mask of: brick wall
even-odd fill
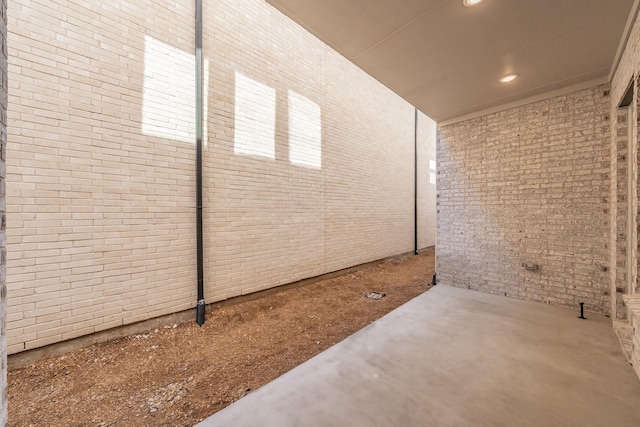
[[[243,294],[408,251],[413,249],[413,210],[414,108],[287,18],[263,3],[244,0],[239,2],[223,1],[204,5],[204,52],[211,64],[210,129],[217,129],[205,154],[206,228],[214,231],[206,237],[206,252],[208,285],[216,298]],[[294,158],[296,147],[313,147],[314,135],[297,135],[300,121],[307,127],[316,127],[318,144],[307,158]],[[258,112],[243,111],[260,102],[265,109],[258,116],[269,118],[258,125],[247,122],[247,115],[254,119]],[[263,134],[248,142],[244,136],[249,131],[257,132],[258,126]],[[425,229],[434,226],[434,216],[425,219]],[[433,144],[425,135],[419,147]],[[434,201],[425,188],[423,199]]]
[[[638,182],[638,130],[640,114],[638,88],[640,82],[637,78],[640,68],[640,54],[637,49],[640,38],[640,18],[637,18],[631,30],[630,35],[611,83],[611,92],[610,115],[616,120],[611,130],[611,152],[612,168],[615,178],[612,182],[612,191],[617,197],[611,206],[611,217],[617,227],[613,231],[611,240],[615,245],[611,253],[618,268],[612,284],[616,296],[611,302],[618,322],[614,322],[614,328],[618,331],[630,328],[630,340],[626,334],[617,333],[624,349],[631,348],[630,360],[636,372],[640,377],[640,297],[638,293],[638,228],[639,224],[638,203],[640,196],[640,186]],[[628,107],[619,109],[621,102],[631,87],[633,93],[633,97]],[[620,247],[623,242],[627,243],[626,248]],[[626,229],[621,224],[629,225]],[[629,212],[625,211],[630,206]]]
[[[7,91],[8,87],[7,62],[7,22],[6,17],[7,5],[6,0],[0,0],[0,117],[0,426],[5,426],[8,420],[7,379],[7,348],[6,325],[6,300],[7,294],[6,283],[6,222],[5,185],[6,171],[5,167],[7,135],[6,129],[7,119]]]
[[[629,310],[628,326],[631,331],[629,339],[630,342],[626,342],[623,338],[621,341],[623,348],[630,347],[630,355],[628,355],[628,361],[632,364],[636,373],[640,378],[640,299],[638,295],[625,295],[626,305]]]
[[[418,112],[418,229],[418,248],[420,249],[435,245],[435,238],[436,226],[435,222],[436,216],[436,182],[437,178],[436,171],[436,144],[437,124],[427,116]]]
[[[12,295],[8,302],[9,353],[25,350],[193,306],[195,295],[194,252],[193,199],[193,145],[145,130],[144,102],[158,109],[150,100],[163,91],[145,89],[145,76],[158,71],[153,62],[165,65],[161,56],[145,56],[149,37],[183,52],[193,47],[193,8],[163,2],[125,3],[58,1],[39,2],[21,0],[13,1],[9,18],[9,54],[11,106],[9,113],[9,146],[7,210],[13,226],[8,234],[9,251],[7,284]],[[177,120],[170,124],[180,127],[188,120]]]
[[[161,0],[123,3],[14,0],[9,23],[9,55],[12,101],[9,116],[8,212],[13,225],[9,234],[8,285],[11,293],[8,316],[9,354],[193,307],[196,299],[195,257],[194,100],[194,2],[170,4]],[[414,196],[414,108],[264,2],[257,0],[204,2],[204,100],[205,128],[204,165],[205,297],[208,303],[413,250]],[[418,146],[425,165],[432,141],[425,135]],[[422,204],[434,203],[433,190],[420,187]],[[434,222],[422,212],[425,231]],[[421,234],[425,247],[434,244]]]
[[[629,250],[628,221],[628,206],[629,200],[628,175],[629,153],[628,146],[630,141],[629,106],[615,112],[614,117],[615,134],[614,145],[616,154],[614,163],[615,171],[611,179],[615,179],[615,193],[613,197],[615,205],[614,209],[615,215],[615,283],[611,295],[616,295],[612,300],[612,317],[616,319],[623,319],[627,317],[622,296],[628,292],[628,255]]]
[[[610,188],[609,107],[608,86],[603,85],[439,128],[438,159],[437,273],[441,283],[524,299],[574,307],[584,301],[587,310],[609,314],[610,242]],[[538,271],[525,270],[523,263],[537,264]]]

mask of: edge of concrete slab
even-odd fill
[[[349,420],[350,425],[387,426],[419,426],[427,422],[442,426],[467,425],[567,425],[573,422],[592,425],[640,425],[640,384],[632,369],[625,361],[607,317],[591,313],[587,321],[579,320],[570,309],[438,285],[358,332],[200,423],[198,427],[263,425],[268,426],[308,426],[339,425]],[[608,377],[601,372],[609,369]],[[436,325],[425,329],[424,324]]]

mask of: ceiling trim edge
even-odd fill
[[[610,82],[613,80],[613,77],[617,71],[622,57],[622,55],[625,50],[631,34],[631,32],[640,10],[640,0],[634,0],[631,10],[629,15],[617,50],[614,59],[608,78]]]
[[[486,115],[503,111],[536,102],[567,94],[610,82],[610,79],[606,76],[605,76],[580,83],[526,98],[475,112],[443,121],[438,123],[438,126],[445,126],[468,120]],[[636,2],[640,2],[640,0],[636,0]]]

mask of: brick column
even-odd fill
[[[6,169],[5,164],[7,136],[6,128],[7,120],[7,86],[7,21],[6,12],[7,0],[0,0],[0,98],[0,365],[1,369],[0,376],[0,426],[6,426],[8,417],[7,382],[7,354],[6,325],[6,287],[5,283],[6,273],[6,218],[5,185]]]
[[[628,241],[628,176],[629,136],[629,107],[618,109],[616,117],[616,135],[615,139],[616,149],[616,174],[614,178],[616,182],[616,216],[615,220],[616,240],[616,263],[613,267],[616,271],[615,291],[611,294],[614,299],[612,318],[622,320],[627,318],[623,300],[623,295],[628,293]]]

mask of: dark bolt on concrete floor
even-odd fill
[[[439,285],[331,348],[200,423],[197,427],[234,426],[567,426],[640,426],[640,382],[622,354],[608,318],[587,312],[588,321],[578,319],[579,311],[523,301]]]

